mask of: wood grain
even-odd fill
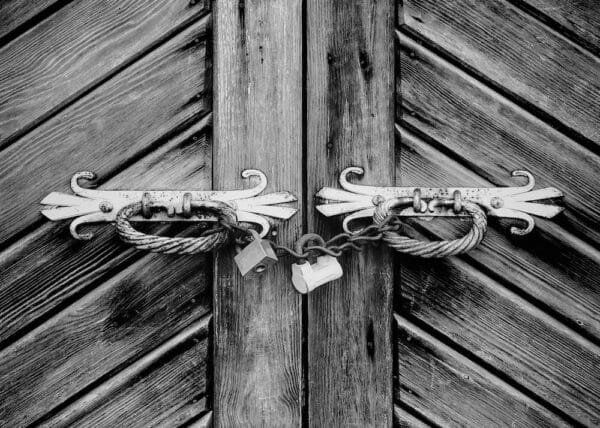
[[[489,218],[489,228],[485,239],[479,247],[465,255],[467,259],[531,297],[556,313],[575,330],[581,331],[600,340],[600,291],[597,286],[600,275],[600,252],[566,231],[551,220],[536,219],[536,227],[531,234],[525,237],[514,237],[510,235],[509,226],[511,222]],[[404,128],[399,128],[401,143],[397,156],[397,185],[415,185],[424,186],[447,185],[490,187],[494,185],[440,152]],[[420,226],[442,239],[452,239],[465,233],[470,223],[439,219],[431,222],[410,222]],[[572,189],[565,189],[566,194]]]
[[[197,319],[207,314],[210,309],[210,280],[208,266],[212,260],[206,256],[181,256],[147,255],[75,302],[15,343],[0,352],[0,372],[3,376],[0,395],[3,405],[0,411],[0,423],[4,426],[23,426],[32,422],[102,377],[131,363]]]
[[[60,412],[45,420],[40,425],[46,427],[60,427],[73,426],[107,428],[119,426],[136,427],[180,426],[207,411],[207,382],[208,340],[210,316],[206,316],[191,324],[183,330],[76,401]]]
[[[402,408],[396,405],[394,408],[394,427],[403,428],[427,428],[431,426],[422,421],[406,411]]]
[[[72,173],[82,170],[93,170],[103,177],[114,173],[131,163],[129,159],[141,156],[159,145],[175,133],[190,125],[208,113],[210,99],[206,74],[210,72],[206,55],[206,32],[210,19],[208,17],[195,24],[80,100],[3,151],[0,157],[0,184],[4,205],[11,208],[3,212],[3,220],[0,224],[0,245],[25,228],[42,219],[39,210],[39,201],[51,191],[69,191],[68,182]]]
[[[196,421],[188,425],[186,425],[186,428],[208,428],[212,427],[213,419],[213,415],[212,410],[205,415]]]
[[[429,0],[404,0],[404,26],[412,32],[417,33],[454,57],[463,64],[485,78],[534,107],[541,110],[592,141],[598,146],[600,142],[600,129],[597,124],[600,113],[600,105],[597,101],[600,95],[600,60],[551,30],[545,25],[503,0],[482,1],[474,0],[452,2]]]
[[[383,186],[394,184],[393,117],[393,81],[394,75],[393,24],[395,9],[393,1],[352,0],[343,2],[309,0],[306,5],[307,61],[307,193],[312,196],[323,186],[338,186],[337,179],[341,170],[349,166],[363,166],[365,171],[364,183]],[[389,253],[383,249],[369,251],[340,258],[344,269],[344,277],[312,292],[308,297],[308,425],[315,426],[391,426],[393,413],[392,398],[391,312],[392,271]],[[314,211],[314,202],[309,195],[307,211],[309,215],[308,230],[330,236],[337,234],[341,227],[339,219],[325,220]]]
[[[121,243],[111,225],[92,226],[96,236],[89,242],[76,241],[71,236],[68,229],[69,221],[55,223],[47,222],[0,254],[0,343],[29,329],[37,322],[84,293],[144,255]],[[212,177],[210,130],[206,128],[210,121],[210,114],[184,131],[175,135],[160,147],[111,178],[100,187],[104,189],[171,189],[175,188],[210,189]],[[169,234],[163,226],[161,233]],[[62,181],[69,182],[66,175]],[[160,233],[156,227],[152,231]]]
[[[214,4],[214,50],[215,54],[213,182],[217,189],[237,189],[248,185],[239,175],[244,168],[256,168],[265,172],[270,182],[265,192],[287,190],[302,199],[302,24],[301,0],[254,0],[250,1],[224,0]],[[265,425],[283,427],[300,425],[302,404],[302,334],[301,297],[290,284],[290,268],[281,262],[272,266],[259,279],[243,280],[234,264],[232,251],[221,251],[216,258],[214,292],[214,426],[220,427]],[[302,208],[300,200],[297,205],[300,210],[293,218],[277,227],[277,242],[291,245],[302,230]]]
[[[568,1],[558,0],[511,0],[514,4],[529,11],[535,16],[550,25],[554,28],[581,43],[597,55],[600,55],[600,9],[597,0],[572,0]]]
[[[61,0],[5,0],[0,3],[0,39],[1,39],[10,33],[45,10],[52,6],[60,4]]]
[[[0,100],[0,147],[12,141],[38,123],[100,82],[113,72],[118,70],[173,33],[177,28],[196,20],[208,11],[207,1],[200,1],[193,7],[189,5],[189,0],[164,1],[156,0],[137,1],[133,0],[112,0],[108,2],[86,1],[72,2],[11,43],[0,49]]]
[[[396,310],[427,325],[438,332],[499,372],[506,378],[520,385],[580,423],[592,426],[599,425],[600,392],[597,387],[600,377],[600,348],[549,316],[470,265],[456,258],[433,260],[416,260],[405,256],[401,264],[401,280],[395,285],[400,293]],[[416,234],[406,226],[405,230],[412,236]],[[402,399],[409,399],[403,394]]]
[[[475,427],[498,426],[549,427],[559,426],[566,427],[568,424],[542,406],[463,356],[440,342],[406,319],[395,315],[398,324],[397,347],[400,381],[399,388],[395,391],[402,401],[439,426],[468,426]]]
[[[600,196],[597,191],[597,178],[600,174],[600,157],[579,145],[443,60],[403,34],[400,39],[400,57],[402,73],[401,91],[402,101],[401,122],[432,138],[482,176],[499,185],[514,185],[516,180],[510,176],[511,170],[526,169],[534,175],[539,187],[553,186],[565,192],[564,203],[567,209],[554,221],[596,245],[600,245],[600,231],[597,220],[600,216]]]

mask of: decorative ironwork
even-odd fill
[[[348,167],[341,172],[339,182],[343,190],[335,188],[325,187],[315,195],[326,202],[316,207],[319,212],[328,217],[349,214],[343,221],[343,227],[346,232],[350,232],[349,223],[360,218],[374,217],[376,206],[385,200],[395,198],[413,198],[414,203],[398,212],[399,217],[461,217],[469,214],[439,201],[453,199],[458,195],[462,200],[472,202],[484,208],[488,216],[524,220],[527,225],[523,228],[512,226],[511,233],[519,235],[528,234],[534,227],[535,223],[531,215],[547,218],[552,218],[565,209],[559,206],[532,202],[545,199],[562,197],[564,193],[553,187],[534,190],[535,180],[532,174],[526,171],[513,171],[512,176],[521,176],[529,178],[526,185],[514,187],[499,187],[483,188],[461,187],[383,187],[354,184],[348,181],[348,175],[353,174],[362,175],[365,171],[359,167]]]
[[[53,192],[46,196],[40,203],[48,206],[40,212],[50,220],[55,221],[74,218],[70,226],[71,235],[77,239],[90,240],[93,235],[88,233],[82,234],[78,233],[78,227],[86,223],[116,222],[117,214],[124,208],[138,202],[142,203],[140,212],[130,217],[130,221],[180,221],[217,222],[217,215],[192,213],[190,208],[195,202],[208,201],[224,202],[234,209],[237,221],[255,224],[261,227],[260,235],[265,236],[272,226],[265,216],[287,220],[297,212],[296,208],[275,205],[296,201],[296,197],[287,191],[259,195],[267,187],[267,178],[263,172],[253,169],[242,171],[242,178],[258,177],[258,184],[249,189],[216,191],[180,190],[156,190],[152,191],[136,190],[100,190],[80,187],[79,179],[93,180],[96,176],[93,172],[85,171],[75,173],[71,180],[71,187],[75,195]],[[163,210],[149,210],[156,207],[163,208]]]

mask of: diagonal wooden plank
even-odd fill
[[[434,338],[406,319],[395,314],[398,329],[397,348],[400,377],[396,396],[434,423],[443,426],[513,426],[542,427],[569,426],[567,422],[561,419],[541,405]]]
[[[455,2],[430,0],[404,0],[403,5],[403,17],[405,28],[425,38],[453,56],[462,64],[509,93],[514,95],[545,114],[562,122],[565,126],[589,139],[597,149],[600,145],[600,129],[597,124],[600,113],[600,104],[596,101],[600,95],[600,74],[599,59],[551,30],[545,25],[504,0],[477,1],[473,0]]]
[[[0,184],[4,204],[11,209],[3,211],[3,220],[0,224],[0,245],[42,218],[39,212],[39,202],[51,191],[68,191],[68,175],[75,171],[91,169],[103,177],[126,165],[129,159],[142,155],[158,145],[172,134],[184,129],[208,113],[210,99],[206,79],[210,69],[206,52],[206,38],[211,16],[207,16],[155,50],[151,53],[19,140],[3,151],[0,157]]]
[[[600,55],[600,21],[599,6],[597,0],[572,0],[568,1],[560,0],[509,0],[514,4],[528,11],[541,20],[582,44],[597,55]]]
[[[529,113],[442,59],[406,35],[400,35],[400,58],[402,73],[401,91],[402,101],[401,122],[432,138],[487,179],[499,185],[514,185],[515,179],[509,175],[515,169],[526,169],[534,175],[540,188],[552,186],[565,191],[564,202],[567,208],[555,221],[596,245],[600,244],[600,232],[596,221],[600,214],[600,195],[595,184],[600,173],[600,157],[549,126]]]
[[[0,49],[0,100],[0,147],[12,141],[60,108],[77,98],[81,94],[147,51],[182,27],[196,20],[208,11],[208,2],[203,0],[191,6],[189,0],[164,1],[156,0],[126,0],[118,2],[118,7],[109,3],[93,1],[76,1],[69,4],[12,42]]]
[[[28,425],[99,379],[129,364],[156,347],[182,329],[209,312],[211,303],[209,266],[211,262],[210,256],[171,256],[155,254],[145,256],[14,343],[0,352],[0,372],[3,376],[0,391],[0,426],[23,426]]]
[[[394,409],[394,426],[401,428],[427,428],[431,426],[422,421],[406,411],[402,408],[395,404]]]
[[[535,395],[536,399],[568,421],[594,426],[599,424],[600,392],[597,387],[600,377],[600,348],[472,266],[457,258],[418,260],[405,257],[401,269],[401,281],[397,281],[397,289],[401,292],[396,303],[396,309],[411,319],[415,319],[433,329],[471,354],[475,358],[498,373],[510,383]],[[420,239],[426,239],[406,225],[405,232]]]
[[[214,116],[213,182],[216,189],[240,188],[243,182],[239,174],[244,168],[255,168],[265,171],[269,184],[266,191],[287,190],[302,199],[302,17],[300,0],[254,0],[250,1],[224,0],[216,3],[214,12]],[[291,286],[289,268],[281,263],[271,267],[257,280],[243,280],[234,264],[232,251],[220,251],[215,264],[214,301],[214,426],[220,427],[265,425],[283,427],[300,425],[302,404],[302,331],[301,298]],[[301,230],[302,208],[298,202],[300,211],[288,221],[277,227],[277,240],[290,246]]]
[[[45,419],[39,425],[46,427],[68,426],[93,427],[97,428],[106,427],[125,426],[129,427],[172,426],[179,425],[206,412],[208,403],[206,397],[209,347],[208,342],[210,315],[206,315],[193,323],[118,373],[60,411]]]
[[[185,428],[209,428],[213,426],[213,415],[212,410],[205,415],[196,421],[188,425],[185,425]]]
[[[307,153],[308,229],[330,236],[340,230],[339,219],[327,220],[315,214],[313,196],[321,186],[337,186],[337,177],[343,168],[354,165],[365,168],[365,183],[384,186],[394,184],[393,99],[394,60],[393,41],[394,2],[369,0],[332,1],[309,0],[306,7],[307,91]],[[392,276],[391,259],[387,250],[381,248],[343,257],[344,277],[312,292],[308,297],[308,425],[313,426],[391,426],[393,410],[392,397],[391,310]]]
[[[600,340],[600,291],[597,286],[597,279],[600,275],[600,252],[563,229],[551,220],[536,219],[536,227],[530,235],[516,239],[510,235],[507,221],[499,222],[491,219],[485,239],[478,248],[464,256],[535,299],[547,308],[551,309],[573,328],[586,333]],[[441,183],[487,187],[494,185],[429,145],[404,128],[399,128],[401,147],[397,165],[398,185],[434,185]],[[417,223],[441,239],[452,239],[466,233],[469,223],[439,220]]]
[[[38,0],[34,1],[26,0],[5,0],[0,3],[0,40],[43,12],[60,6],[60,4],[66,2],[63,0]]]
[[[0,344],[31,329],[34,324],[46,318],[59,308],[144,255],[121,243],[111,225],[92,226],[96,236],[89,243],[73,240],[68,229],[69,221],[54,223],[48,222],[0,254]],[[133,189],[172,188],[211,189],[211,147],[209,130],[210,114],[183,132],[174,136],[158,149],[134,163],[100,186],[106,189],[129,188]],[[68,182],[68,175],[62,181]]]

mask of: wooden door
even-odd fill
[[[214,0],[41,1],[9,0],[0,4],[0,186],[3,204],[0,240],[0,426],[186,427],[289,426],[598,426],[600,402],[598,203],[600,88],[598,8],[593,1],[513,0],[472,1],[395,0]],[[274,222],[273,240],[290,247],[303,233],[315,231],[329,237],[341,231],[341,219],[327,219],[316,213],[314,195],[321,186],[336,186],[340,171],[350,165],[365,168],[360,184],[428,186],[504,186],[519,183],[509,173],[517,168],[531,171],[541,187],[554,186],[564,191],[566,211],[554,220],[536,219],[536,229],[526,237],[510,236],[510,221],[491,221],[485,242],[464,256],[431,261],[394,254],[383,246],[340,257],[345,276],[303,297],[291,287],[288,258],[257,279],[243,281],[232,262],[233,248],[206,255],[182,256],[142,253],[119,242],[112,225],[95,225],[92,241],[73,241],[67,222],[50,223],[39,215],[39,201],[51,191],[69,192],[69,177],[78,170],[96,171],[102,189],[236,189],[253,185],[239,175],[244,168],[259,168],[269,177],[268,191],[288,190],[296,195],[298,212],[289,222]],[[450,238],[465,233],[468,222],[408,220],[403,232],[424,239]],[[193,235],[195,228],[157,224],[144,227],[154,233]]]

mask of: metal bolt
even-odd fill
[[[100,210],[104,213],[108,213],[112,211],[113,210],[113,206],[110,202],[106,201],[101,201],[99,204],[99,206]]]
[[[381,195],[375,195],[372,199],[372,204],[376,206],[381,204],[381,203],[385,202],[385,198]]]
[[[496,209],[499,208],[501,208],[504,204],[504,203],[502,199],[498,197],[495,197],[491,199],[491,206]]]

